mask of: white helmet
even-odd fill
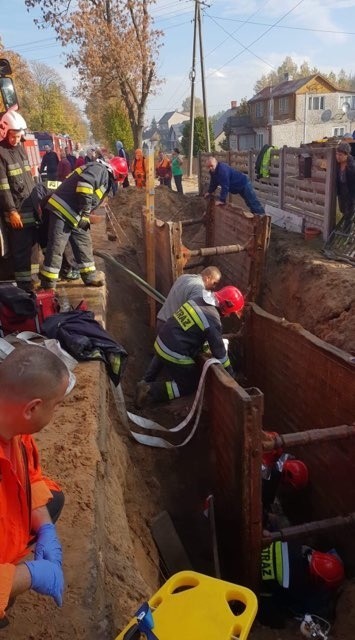
[[[9,130],[22,131],[24,135],[24,133],[27,126],[26,122],[22,116],[16,111],[10,110],[3,115],[0,121],[0,139],[5,139]]]

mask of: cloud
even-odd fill
[[[215,70],[211,69],[208,74],[218,78],[225,78],[227,77],[226,74],[221,71],[217,69]]]

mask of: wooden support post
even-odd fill
[[[155,175],[154,158],[154,152],[152,149],[146,159],[146,200],[145,223],[146,261],[146,278],[148,283],[153,287],[155,287],[155,184],[154,179]],[[156,317],[156,304],[154,299],[150,297],[148,298],[149,308],[149,323],[151,327],[155,327]]]
[[[279,167],[278,171],[279,175],[278,190],[278,208],[283,210],[284,204],[285,182],[285,146],[279,150]]]
[[[325,193],[324,222],[323,220],[323,239],[326,241],[334,228],[336,223],[336,171],[335,148],[328,148],[326,156],[326,170]]]

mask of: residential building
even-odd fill
[[[286,80],[275,86],[266,87],[248,101],[250,112],[250,121],[256,135],[256,148],[260,148],[265,144],[272,144],[278,147],[287,146],[298,146],[302,143],[309,142],[327,137],[340,136],[352,131],[355,126],[355,92],[340,90],[321,75],[316,74],[308,77],[295,80]],[[343,109],[344,103],[348,103],[350,108],[346,114]]]
[[[175,147],[180,148],[181,146],[181,142],[183,135],[183,130],[185,126],[186,122],[183,122],[178,124],[170,126],[169,135],[169,146],[168,151],[172,151]]]
[[[222,144],[226,139],[225,126],[227,122],[232,116],[236,116],[237,112],[237,101],[233,100],[231,103],[231,107],[223,113],[213,125],[213,132],[215,148],[216,151],[219,151],[223,149]]]
[[[254,149],[258,149],[262,147],[258,145],[258,140],[254,129],[251,125],[251,120],[249,115],[243,115],[241,116],[233,116],[229,117],[225,125],[226,134],[229,142],[228,146],[231,151]]]
[[[165,113],[160,119],[157,124],[159,131],[165,131],[169,132],[171,126],[176,125],[189,121],[189,115],[175,111],[171,111]]]

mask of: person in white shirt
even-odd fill
[[[168,319],[186,302],[191,299],[200,298],[204,291],[212,291],[219,284],[221,277],[221,271],[215,266],[208,266],[198,274],[184,274],[179,276],[171,288],[165,301],[157,316],[156,330],[158,334]],[[143,378],[147,382],[151,382],[155,379],[161,369],[161,361],[155,356],[154,356]]]

